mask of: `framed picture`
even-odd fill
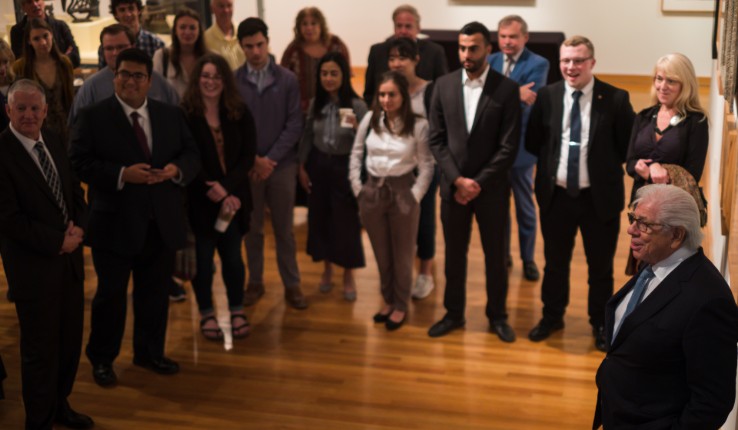
[[[662,12],[701,12],[710,13],[714,12],[715,4],[715,0],[661,0],[661,8]]]

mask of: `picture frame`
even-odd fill
[[[715,0],[661,0],[661,8],[662,12],[683,12],[706,13],[713,13],[715,8]]]

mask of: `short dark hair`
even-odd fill
[[[102,46],[103,35],[109,35],[114,36],[121,33],[125,33],[131,45],[135,45],[136,37],[130,28],[120,23],[117,23],[104,27],[100,34],[100,43]]]
[[[264,21],[258,18],[250,17],[241,22],[238,27],[237,35],[239,42],[245,37],[253,36],[260,32],[264,35],[265,38],[268,38],[268,28]]]
[[[477,21],[476,21],[465,24],[460,31],[460,35],[461,34],[469,36],[479,33],[482,35],[486,45],[491,45],[491,36],[489,31],[485,25]]]
[[[120,65],[123,61],[127,61],[140,64],[144,64],[150,77],[151,76],[153,67],[152,59],[147,53],[137,48],[130,48],[120,52],[116,59],[116,70],[119,69]]]
[[[389,42],[389,54],[395,49],[400,57],[407,58],[414,60],[419,56],[419,50],[417,42],[415,40],[405,37],[400,37],[398,38],[392,38]]]
[[[118,6],[125,4],[134,4],[137,6],[139,13],[139,17],[143,10],[143,5],[141,0],[111,0],[110,5],[110,11],[111,15],[115,16],[115,12]]]

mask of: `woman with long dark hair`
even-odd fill
[[[249,323],[243,308],[243,293],[245,277],[245,268],[241,253],[241,240],[248,230],[252,204],[248,174],[253,165],[256,148],[256,129],[252,115],[239,96],[232,71],[224,58],[216,54],[206,54],[194,65],[189,83],[182,102],[190,128],[197,142],[202,164],[202,171],[188,186],[188,217],[196,242],[197,271],[192,283],[201,316],[201,333],[209,340],[219,340],[224,337],[216,319],[212,299],[213,259],[216,248],[220,257],[223,280],[226,288],[233,338],[246,337],[250,331]]]
[[[357,204],[348,180],[349,155],[356,135],[357,119],[367,114],[368,108],[351,87],[349,65],[342,53],[330,52],[321,58],[317,66],[316,94],[308,110],[305,128],[298,152],[300,164],[299,174],[300,182],[308,194],[308,228],[307,251],[314,261],[324,261],[324,269],[319,286],[320,292],[327,293],[332,289],[333,264],[343,267],[343,296],[346,301],[356,301],[356,288],[352,269],[365,266]]]
[[[204,39],[202,22],[198,13],[189,8],[181,8],[175,16],[171,34],[172,46],[161,48],[153,54],[153,69],[164,76],[172,85],[182,98],[187,87],[190,75],[197,60],[207,53]]]
[[[73,71],[72,64],[66,55],[62,54],[54,43],[53,31],[49,24],[43,19],[34,18],[30,20],[25,30],[23,56],[13,63],[13,71],[18,78],[25,78],[33,80],[42,85],[45,91],[48,110],[44,125],[59,136],[66,145],[68,145],[67,119],[73,100]]]
[[[380,80],[371,111],[361,120],[351,155],[349,175],[353,191],[357,197],[362,222],[369,236],[380,273],[382,295],[385,303],[383,307],[373,318],[376,323],[384,322],[387,330],[397,330],[406,320],[411,293],[413,266],[421,200],[427,190],[433,175],[433,161],[428,145],[428,121],[412,111],[407,79],[399,72],[391,71],[385,73]],[[361,175],[362,168],[366,171],[367,181],[362,184]]]

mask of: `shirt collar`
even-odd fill
[[[486,81],[487,76],[490,69],[489,64],[485,61],[484,65],[485,69],[479,77],[473,80],[469,79],[467,72],[464,70],[462,70],[462,86],[468,85],[473,86],[478,85],[483,86]]]
[[[514,64],[517,64],[524,51],[525,48],[523,48],[516,54],[512,56],[512,58],[514,62]],[[503,54],[504,60],[507,61],[508,57],[507,55]]]
[[[39,139],[35,140],[27,137],[23,135],[15,129],[11,123],[9,126],[10,130],[21,143],[28,152],[31,152],[34,148],[35,144],[38,142],[44,142],[43,135],[40,131],[39,134]]]
[[[247,72],[250,74],[254,73],[265,72],[270,72],[272,68],[272,58],[270,54],[267,64],[261,69],[254,69],[248,62],[247,60],[245,63]]]
[[[116,93],[115,96],[120,104],[127,118],[130,118],[131,113],[136,112],[142,117],[148,118],[148,112],[147,108],[148,98],[146,98],[143,104],[138,108],[136,109],[126,104]]]
[[[594,76],[589,83],[582,89],[580,90],[582,93],[582,97],[585,97],[591,94],[593,90],[595,80]],[[567,97],[571,97],[573,93],[577,90],[569,85],[568,82],[565,82],[565,88]]]
[[[682,246],[668,257],[652,265],[652,269],[656,277],[661,281],[682,262],[696,253],[698,250],[692,250]]]

